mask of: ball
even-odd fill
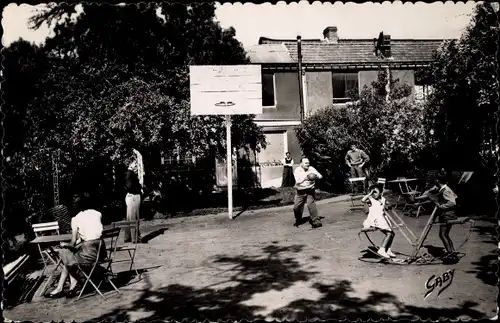
[[[308,180],[312,181],[316,180],[317,176],[315,175],[317,174],[311,173],[307,175]]]

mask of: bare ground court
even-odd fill
[[[461,250],[467,254],[457,265],[402,266],[364,263],[358,260],[360,253],[369,243],[357,236],[364,214],[348,212],[348,202],[319,204],[320,215],[324,216],[322,229],[313,230],[306,224],[298,228],[292,226],[294,219],[289,207],[245,213],[231,222],[223,215],[160,220],[144,223],[144,232],[152,232],[166,224],[168,230],[140,247],[137,258],[137,268],[147,268],[139,282],[136,278],[121,287],[122,295],[108,293],[106,301],[92,294],[77,302],[63,298],[58,300],[34,299],[32,303],[19,305],[7,311],[4,316],[17,320],[48,321],[84,321],[108,319],[124,320],[151,319],[221,319],[225,318],[248,319],[363,318],[405,317],[422,318],[482,318],[495,316],[497,291],[496,282],[496,242],[495,223],[482,220],[478,221],[469,241]],[[451,268],[455,269],[454,279],[450,287],[437,297],[435,292],[424,300],[425,282],[431,275],[439,275]],[[415,233],[420,233],[428,217],[416,219],[404,217],[405,221]],[[393,250],[403,252],[411,251],[403,237],[397,234]],[[466,229],[456,225],[452,231],[452,237],[459,245],[466,235]],[[433,228],[427,243],[441,247],[436,228]]]

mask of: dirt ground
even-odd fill
[[[149,243],[140,245],[136,260],[138,269],[143,270],[142,277],[124,278],[119,283],[121,295],[109,292],[106,301],[93,293],[78,301],[63,298],[55,300],[36,298],[30,303],[19,305],[6,311],[4,317],[15,320],[44,321],[71,321],[161,319],[259,319],[372,318],[468,319],[489,318],[495,316],[497,292],[495,270],[497,243],[494,221],[476,220],[476,227],[462,251],[467,255],[456,265],[421,265],[405,266],[363,262],[357,259],[369,243],[357,235],[365,215],[360,212],[349,212],[349,202],[320,203],[318,207],[324,226],[313,231],[307,223],[296,229],[290,207],[244,213],[233,221],[222,215],[215,215],[144,222],[143,234],[150,238]],[[438,276],[454,268],[452,284],[437,297],[437,290],[424,299],[426,281],[433,275]],[[428,217],[424,216],[418,219],[403,217],[407,224],[418,235],[422,230]],[[412,250],[397,230],[393,250],[406,253]],[[451,233],[456,245],[462,244],[468,228],[455,226]],[[441,247],[435,227],[431,232],[426,244]],[[128,270],[125,263],[120,267],[115,267],[115,271]]]

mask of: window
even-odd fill
[[[262,74],[262,105],[265,107],[274,106],[276,105],[275,98],[275,90],[274,77],[274,73],[264,72]]]
[[[338,73],[334,72],[332,76],[333,94],[333,102],[345,102],[350,100],[350,92],[354,91],[358,89],[358,72]]]

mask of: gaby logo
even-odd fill
[[[426,282],[425,285],[427,291],[424,297],[424,299],[430,295],[434,290],[438,289],[437,295],[435,296],[438,296],[446,289],[450,286],[453,280],[454,276],[454,269],[451,269],[446,271],[446,272],[439,276],[432,275]]]

